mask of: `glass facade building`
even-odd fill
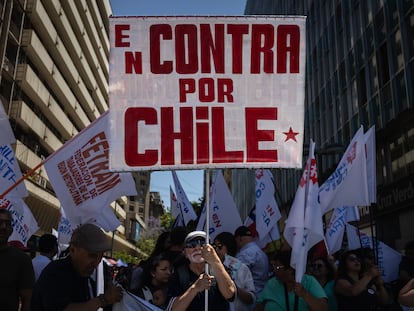
[[[414,228],[410,225],[414,220],[414,37],[414,0],[369,0],[365,1],[353,0],[311,0],[305,1],[247,0],[245,15],[307,15],[306,95],[305,104],[305,135],[304,142],[314,139],[319,150],[317,156],[320,185],[335,168],[350,140],[362,124],[365,131],[375,125],[376,131],[377,189],[377,203],[372,206],[372,218],[375,223],[377,238],[400,250],[406,242],[414,236]],[[282,204],[288,205],[295,192],[300,174],[285,171],[274,171],[276,184],[283,199]],[[366,227],[370,225],[370,216],[367,208],[360,208],[362,216],[361,225]]]

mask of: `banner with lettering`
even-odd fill
[[[131,173],[118,173],[109,171],[109,156],[110,144],[108,138],[108,113],[106,112],[45,160],[44,166],[54,190],[72,226],[87,222],[94,222],[107,231],[115,230],[119,223],[111,210],[109,204],[124,195],[136,195],[137,191]]]
[[[27,243],[30,238],[39,228],[38,224],[31,211],[21,198],[15,198],[11,201],[5,197],[4,199],[0,199],[0,208],[5,208],[11,212],[12,216],[12,221],[13,231],[10,237],[9,236],[9,241],[18,241],[22,242],[24,246],[27,246]]]
[[[377,260],[377,264],[380,268],[382,276],[385,282],[391,282],[397,280],[399,276],[399,265],[402,258],[402,254],[380,241],[376,239],[377,249],[378,247],[377,253],[378,257]],[[346,225],[348,243],[348,247],[350,250],[357,249],[361,247],[368,247],[373,249],[373,242],[372,237],[363,232],[359,230],[355,227],[349,224]]]
[[[110,55],[109,80],[111,132],[111,169],[117,171],[146,170],[163,170],[213,168],[257,168],[268,167],[301,168],[304,124],[304,117],[306,41],[306,16],[193,17],[110,17]]]

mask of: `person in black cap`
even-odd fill
[[[184,254],[187,259],[187,263],[178,267],[172,276],[168,288],[168,294],[169,302],[167,310],[176,311],[186,310],[189,311],[195,311],[204,310],[205,302],[205,290],[208,290],[208,310],[221,311],[228,311],[229,306],[227,301],[233,301],[235,296],[236,288],[215,250],[211,245],[206,243],[206,233],[202,231],[193,231],[186,236]],[[211,269],[214,276],[205,272],[205,263],[207,263]]]
[[[269,266],[268,257],[256,243],[252,233],[248,227],[244,226],[239,226],[236,230],[234,234],[236,241],[238,249],[239,250],[236,256],[238,259],[248,266],[252,274],[255,287],[255,293],[256,299],[263,289],[266,283],[269,278]]]
[[[92,224],[84,224],[73,231],[69,247],[69,255],[65,258],[51,262],[42,272],[34,288],[31,304],[31,311],[86,310],[96,310],[101,307],[105,307],[121,300],[122,298],[122,289],[111,284],[105,289],[105,293],[97,296],[90,277],[100,263],[104,252],[111,249],[111,243],[103,231],[98,227]]]

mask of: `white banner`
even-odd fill
[[[367,177],[368,189],[369,199],[371,203],[377,203],[377,192],[376,169],[376,143],[375,126],[374,124],[364,135],[366,150],[366,159]]]
[[[191,220],[196,220],[197,216],[191,203],[188,199],[187,195],[182,187],[177,175],[175,171],[172,171],[172,174],[176,192],[177,206],[177,208],[180,212],[181,217],[186,226]]]
[[[328,225],[326,229],[325,239],[329,254],[333,254],[341,249],[346,223],[351,221],[355,221],[360,219],[359,214],[359,210],[357,206],[346,206],[335,208]]]
[[[255,173],[255,182],[256,214],[256,229],[259,236],[259,240],[263,240],[271,230],[277,223],[281,216],[277,203],[275,199],[275,189],[273,181],[273,176],[270,170],[266,170],[258,169]]]
[[[384,243],[380,241],[376,240],[378,251],[377,265],[379,266],[382,274],[382,278],[383,278],[385,282],[391,282],[397,280],[399,276],[399,265],[402,258],[401,254]],[[357,249],[361,247],[368,247],[373,249],[372,237],[359,230],[355,227],[348,224],[346,225],[347,231],[348,247],[350,250]]]
[[[307,255],[310,248],[324,238],[321,209],[318,200],[318,183],[317,166],[314,154],[315,144],[312,140],[309,146],[309,156],[293,202],[287,219],[284,231],[284,236],[286,240],[292,248],[291,265],[295,270],[295,278],[297,282],[300,282],[306,269],[307,259]]]
[[[268,167],[301,168],[304,121],[304,106],[306,43],[306,16],[204,17],[189,17],[110,17],[110,56],[109,79],[111,126],[111,169],[118,171],[145,170],[163,170],[213,168],[253,168]]]
[[[13,232],[9,238],[9,241],[18,241],[22,242],[24,246],[27,246],[27,243],[31,236],[39,229],[38,224],[31,211],[22,199],[13,199],[13,202],[6,198],[4,199],[0,199],[0,208],[5,208],[11,212],[12,216],[12,220]]]
[[[216,171],[214,180],[211,186],[210,192],[209,229],[210,240],[213,241],[218,234],[222,232],[227,232],[234,233],[237,228],[242,225],[242,222],[238,211],[230,191],[224,179],[222,172],[220,170]]]
[[[320,187],[319,190],[319,199],[323,214],[336,207],[358,205],[370,205],[368,190],[366,161],[365,144],[365,140],[362,125],[352,139],[336,169]]]
[[[104,230],[109,231],[115,230],[119,223],[110,207],[110,203],[124,195],[137,195],[134,179],[130,173],[114,173],[109,170],[109,156],[110,144],[108,140],[108,113],[106,112],[96,120],[45,160],[44,165],[51,183],[61,204],[65,211],[66,216],[73,226],[83,223],[92,222],[105,225]]]
[[[20,169],[17,158],[16,158],[13,150],[10,145],[6,144],[0,146],[0,195],[7,191],[11,187],[20,179],[22,178],[21,170]],[[28,193],[24,182],[21,183],[8,193],[5,197],[12,198],[22,198],[28,196]]]

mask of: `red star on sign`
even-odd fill
[[[286,135],[286,137],[285,142],[289,140],[290,139],[295,140],[293,141],[297,142],[296,138],[296,135],[300,134],[298,133],[300,132],[294,132],[290,126],[289,131],[290,132],[284,132],[282,133]]]

